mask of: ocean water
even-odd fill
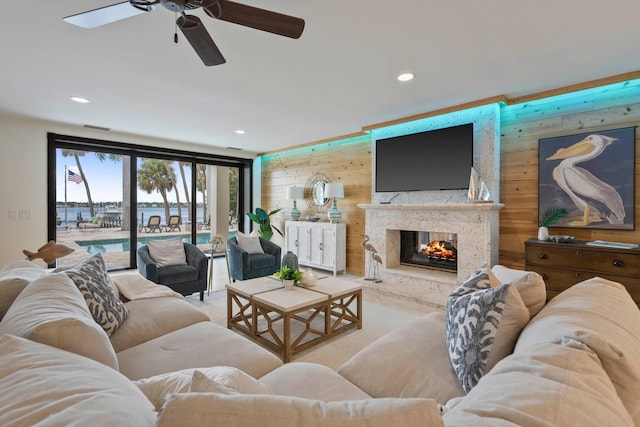
[[[162,224],[166,224],[165,211],[164,207],[157,207],[155,208],[138,208],[138,215],[137,213],[138,224],[147,224],[148,218],[153,215],[160,215]],[[68,207],[66,210],[66,221],[75,224],[78,215],[81,215],[84,220],[88,220],[91,218],[89,208],[87,207]],[[56,211],[58,217],[65,223],[65,207],[57,207]],[[182,223],[186,223],[189,219],[188,211],[186,207],[182,207]],[[110,211],[107,209],[97,208],[93,211],[97,214]],[[170,215],[177,215],[178,211],[177,207],[170,208]],[[196,219],[196,222],[204,222],[202,216],[202,212],[200,212]]]

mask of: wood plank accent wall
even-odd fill
[[[616,90],[572,98],[570,102],[556,103],[552,101],[545,104],[536,103],[534,108],[527,103],[503,107],[501,117],[501,136],[500,199],[505,205],[500,214],[500,263],[515,268],[524,268],[524,241],[537,235],[538,221],[538,139],[619,128],[640,125],[640,90],[636,87],[622,87]],[[580,240],[603,240],[636,243],[640,242],[640,211],[639,207],[640,195],[639,165],[640,151],[636,132],[636,163],[635,192],[636,210],[635,214],[636,230],[623,231],[565,228],[551,228],[550,233],[556,235],[571,235]]]
[[[500,201],[506,205],[500,212],[500,263],[515,268],[524,268],[524,241],[537,235],[538,199],[538,139],[640,125],[640,87],[621,85],[616,89],[608,89],[588,95],[577,95],[569,102],[556,103],[553,97],[546,104],[539,101],[533,103],[525,102],[512,105],[502,105],[501,112]],[[336,141],[264,155],[262,170],[262,206],[285,208],[277,215],[276,223],[283,227],[292,202],[285,199],[286,187],[290,185],[304,186],[308,176],[321,171],[345,185],[345,198],[337,202],[347,225],[347,272],[357,275],[364,275],[364,252],[360,245],[364,232],[364,211],[356,207],[358,203],[370,203],[372,187],[371,181],[372,165],[371,140],[367,135],[343,141]],[[640,243],[640,146],[636,132],[636,231],[623,231],[553,228],[550,233],[574,235],[581,240],[603,240]],[[297,202],[303,216],[313,213],[304,202]]]
[[[363,209],[358,208],[357,204],[370,203],[372,187],[371,181],[372,173],[372,145],[370,136],[366,135],[343,141],[338,141],[267,155],[262,158],[262,186],[261,207],[266,207],[270,210],[282,207],[282,211],[272,217],[277,227],[284,231],[284,221],[289,219],[288,213],[292,206],[292,200],[286,200],[286,188],[292,185],[304,187],[308,178],[315,173],[327,174],[333,182],[340,182],[344,184],[345,198],[337,200],[338,208],[342,213],[342,222],[347,223],[347,254],[346,267],[349,274],[364,276],[364,251],[361,246],[365,228],[365,213]],[[306,200],[297,201],[297,206],[301,213],[301,218],[316,213],[307,206]],[[321,221],[327,221],[326,212],[319,214]],[[310,196],[305,193],[305,199]]]

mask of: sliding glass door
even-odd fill
[[[57,261],[59,266],[71,266],[78,260],[99,252],[105,260],[109,270],[136,268],[136,249],[151,239],[165,239],[178,238],[195,244],[205,251],[210,250],[212,237],[220,233],[225,239],[237,229],[239,209],[244,209],[245,194],[250,194],[247,180],[238,179],[251,171],[251,160],[210,157],[197,153],[175,152],[144,147],[99,141],[49,134],[49,237],[74,249],[74,253]]]

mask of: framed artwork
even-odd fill
[[[539,196],[538,208],[540,214],[551,208],[565,208],[568,214],[552,227],[565,227],[618,230],[633,230],[635,214],[635,127],[624,128],[565,136],[539,139]]]

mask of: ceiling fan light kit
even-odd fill
[[[154,10],[156,5],[161,4],[165,9],[181,15],[177,18],[176,23],[204,64],[208,66],[224,64],[226,61],[198,16],[185,14],[186,11],[202,8],[209,17],[220,20],[290,38],[299,39],[304,29],[305,23],[303,19],[226,0],[130,0],[62,18],[66,22],[84,28],[91,29]]]

